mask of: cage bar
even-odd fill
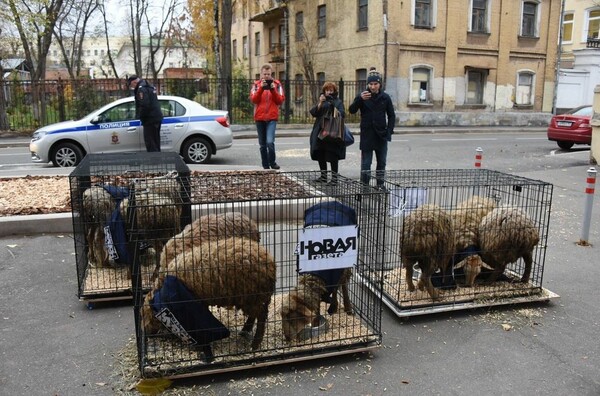
[[[159,264],[155,284],[150,292],[144,289],[142,255],[136,250],[134,261],[134,297],[136,332],[140,372],[143,377],[177,377],[209,374],[369,350],[381,344],[381,300],[359,281],[367,272],[371,283],[382,287],[381,265],[375,262],[382,248],[377,233],[387,217],[384,213],[385,194],[365,187],[359,182],[340,176],[331,183],[317,183],[320,172],[225,171],[221,172],[193,172],[189,178],[192,223],[168,241],[161,252],[155,252]],[[342,278],[327,278],[341,261],[352,270],[347,279],[347,301],[343,297]],[[342,226],[336,214],[338,210],[354,213],[356,224]],[[339,301],[337,312],[328,312],[334,295]],[[265,325],[262,339],[256,335],[261,322]],[[308,273],[307,265],[316,265],[317,272]],[[251,315],[258,317],[249,327],[246,322]],[[324,286],[340,287],[335,291],[328,291]],[[151,242],[141,229],[144,242]],[[141,208],[133,204],[134,215]],[[318,217],[311,217],[315,210],[320,211]],[[138,232],[131,230],[135,242]]]
[[[176,153],[140,153],[88,154],[69,176],[78,285],[78,298],[87,302],[132,298],[131,266],[135,254],[144,265],[145,288],[150,289],[150,280],[155,264],[155,251],[160,249],[165,240],[178,233],[190,221],[189,188],[189,169]],[[169,216],[168,222],[162,221],[153,210],[157,202],[179,214],[176,218]],[[137,227],[137,241],[133,245],[131,238],[133,220],[145,224],[144,233],[139,232],[140,226]],[[137,219],[131,218],[128,208],[134,199],[139,208]]]
[[[397,316],[401,317],[488,306],[548,300],[559,296],[542,287],[547,244],[553,186],[546,182],[486,169],[415,169],[386,171],[384,177],[387,196],[385,231],[384,251],[380,253],[384,271],[383,288],[378,288],[378,282],[371,282],[368,272],[363,280]],[[470,256],[485,258],[492,253],[507,260],[528,230],[529,226],[540,239],[530,251],[532,255],[531,273],[526,282],[521,282],[527,264],[522,256],[507,265],[505,270],[493,282],[492,270],[479,266],[481,271],[470,288],[467,265],[462,260]],[[485,222],[489,231],[480,234],[484,215],[492,208],[485,209],[481,215],[475,215],[483,209],[471,201],[472,197],[481,197],[491,200],[496,207],[509,208],[497,216],[511,217],[514,212],[522,213],[527,220],[520,220],[509,226],[492,225],[492,213]],[[443,247],[443,241],[447,234],[439,224],[446,214],[453,220],[455,246],[449,256]],[[422,271],[419,264],[429,268],[446,266],[446,272],[436,270],[431,277],[436,299],[426,289],[428,275],[420,282]],[[429,247],[424,255],[419,256],[412,247],[417,238]],[[413,266],[413,284],[421,286],[410,292],[406,271],[408,264]],[[424,231],[416,231],[411,219],[419,216]],[[469,226],[461,213],[466,213],[474,219],[476,226]],[[374,183],[377,174],[369,171],[370,181]],[[486,238],[486,251],[481,249],[482,238]],[[402,260],[403,245],[406,258]],[[457,242],[462,234],[462,245]],[[431,260],[441,264],[428,264]],[[428,223],[427,217],[435,219]],[[491,237],[498,239],[492,243]],[[498,237],[503,232],[504,238]]]

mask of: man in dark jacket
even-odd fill
[[[160,152],[160,132],[163,115],[158,100],[155,87],[151,85],[146,81],[136,76],[132,76],[128,78],[128,84],[129,88],[134,90],[136,106],[136,118],[140,119],[143,129],[144,141],[146,146],[147,152]]]
[[[395,113],[392,101],[389,95],[381,89],[381,75],[374,71],[370,72],[367,80],[368,88],[357,96],[349,107],[349,112],[353,114],[360,110],[360,139],[361,161],[361,181],[367,185],[369,182],[369,176],[367,172],[371,169],[373,154],[375,152],[377,163],[376,167],[377,187],[383,188],[384,177],[386,165],[388,142],[391,141],[391,137],[395,124]]]

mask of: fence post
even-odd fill
[[[343,101],[342,102],[344,101],[344,82],[342,78],[340,78],[338,85],[338,87],[339,99]]]
[[[483,151],[481,147],[477,147],[476,151],[475,160],[475,168],[481,168],[482,159],[483,153]]]
[[[585,190],[586,196],[584,211],[584,215],[582,228],[580,240],[578,244],[582,246],[589,246],[589,233],[591,218],[593,201],[595,188],[596,174],[597,172],[595,168],[592,167],[587,170],[587,180],[586,178],[587,185]]]
[[[284,123],[289,124],[290,122],[290,100],[292,96],[290,90],[290,85],[289,76],[286,75],[286,79],[284,81],[284,94],[286,95],[286,99],[284,102]]]

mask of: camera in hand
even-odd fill
[[[269,79],[267,80],[265,80],[265,85],[267,85],[267,87],[270,87],[273,82],[273,80]]]
[[[334,99],[335,98],[331,95],[326,95],[326,100],[329,101],[333,101]]]

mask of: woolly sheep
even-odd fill
[[[174,258],[183,251],[190,250],[192,246],[200,244],[202,242],[236,236],[248,238],[257,242],[260,242],[260,234],[257,223],[241,212],[228,212],[220,214],[211,214],[202,216],[185,227],[182,232],[174,236],[167,241],[160,256],[160,267],[164,267]],[[155,276],[157,275],[158,267],[155,272]]]
[[[454,230],[451,216],[447,212],[436,205],[428,204],[419,207],[408,214],[404,220],[404,225],[401,236],[401,258],[403,265],[406,269],[406,281],[409,292],[416,291],[413,282],[413,265],[417,263],[422,271],[418,284],[420,290],[426,289],[432,299],[436,300],[439,296],[431,281],[432,274],[439,268],[444,278],[447,266],[453,256],[454,248]]]
[[[470,250],[477,251],[479,248],[479,239],[478,237],[480,221],[491,211],[497,206],[494,199],[478,196],[473,196],[458,204],[456,208],[451,213],[455,229],[455,254],[460,255],[466,252],[467,256],[454,267],[457,269],[463,268],[465,276],[465,284],[472,287],[476,278],[481,271],[483,263],[475,257],[471,257],[476,253],[468,254]]]
[[[195,294],[196,298],[203,301],[208,305],[239,308],[248,317],[241,331],[250,334],[256,320],[257,324],[256,331],[251,346],[253,350],[258,349],[264,336],[269,304],[275,289],[276,277],[276,264],[269,252],[257,242],[244,237],[233,237],[204,243],[185,250],[169,263],[166,269],[156,281],[154,289],[146,295],[141,311],[142,325],[147,334],[156,334],[162,325],[154,316],[150,304],[155,291],[162,287],[165,276],[172,275],[181,280],[190,291]]]
[[[314,323],[316,318],[320,315],[320,305],[321,301],[331,302],[328,313],[333,314],[338,311],[338,287],[341,286],[344,304],[344,310],[348,315],[353,315],[353,308],[349,297],[348,288],[348,284],[353,272],[349,267],[342,271],[338,284],[331,293],[331,300],[329,301],[329,292],[327,289],[325,281],[319,276],[311,274],[301,274],[298,280],[298,284],[283,300],[280,313],[282,318],[282,330],[287,341],[295,339],[302,330],[308,325]]]
[[[526,266],[520,281],[524,283],[529,281],[533,260],[533,250],[540,240],[539,233],[532,220],[523,210],[516,208],[500,207],[493,210],[483,218],[479,227],[480,252],[481,260],[485,265],[494,270],[488,280],[493,282],[503,273],[507,265],[516,261],[522,257]]]
[[[82,210],[81,215],[84,222],[86,237],[88,257],[88,261],[93,265],[101,267],[108,266],[109,262],[108,254],[104,246],[104,242],[105,238],[104,229],[105,224],[109,221],[111,214],[114,209],[115,204],[110,194],[101,186],[94,185],[86,189],[82,195]]]

